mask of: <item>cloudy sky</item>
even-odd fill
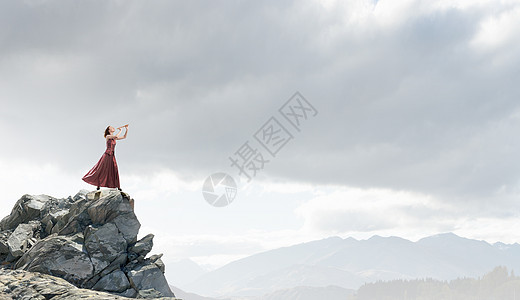
[[[97,162],[105,148],[104,127],[130,124],[128,138],[117,143],[116,152],[122,188],[136,200],[136,213],[142,224],[140,235],[155,233],[155,252],[164,252],[167,263],[188,257],[209,269],[260,251],[331,236],[367,238],[373,235],[399,236],[413,240],[448,230],[464,237],[511,243],[520,242],[520,84],[520,1],[443,1],[396,0],[322,1],[44,1],[0,1],[0,215],[5,216],[22,194],[45,194],[62,198],[92,187],[80,179]],[[238,180],[238,171],[228,160],[247,140],[269,160],[248,185],[240,183],[236,199],[227,207],[213,207],[206,202],[201,191],[204,180],[211,174],[224,171]],[[272,116],[281,119],[279,108],[298,90],[318,112],[301,123],[300,132],[284,123],[294,136],[273,158],[255,142],[254,135]]]

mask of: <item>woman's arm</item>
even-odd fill
[[[117,140],[125,139],[127,137],[128,129],[128,124],[124,126],[121,126],[125,128],[125,133],[123,137],[118,137],[119,133],[121,133],[121,130],[116,137]]]
[[[116,128],[120,131],[115,135],[107,135],[107,137],[105,138],[110,139],[120,139],[119,136],[120,135],[122,131],[121,128],[124,126]]]

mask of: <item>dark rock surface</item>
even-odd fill
[[[33,299],[62,299],[72,292],[62,281],[55,279],[56,287],[52,292],[62,296],[49,298],[36,288],[38,282],[45,282],[41,274],[46,274],[61,278],[79,289],[74,290],[89,289],[111,293],[113,298],[93,298],[100,299],[120,299],[113,297],[119,296],[143,298],[175,297],[164,276],[165,267],[160,254],[145,258],[152,249],[154,235],[150,234],[137,241],[140,224],[130,205],[131,198],[128,194],[114,190],[106,190],[90,192],[82,190],[73,197],[59,199],[44,195],[25,195],[17,201],[10,215],[0,221],[0,294],[13,292],[17,275],[28,283],[36,279],[31,293],[41,293]],[[9,269],[29,271],[29,273],[8,273]],[[40,288],[45,292],[51,288],[44,285]],[[87,293],[87,290],[77,293]]]
[[[0,269],[0,299],[5,300],[9,299],[48,300],[48,299],[57,300],[91,299],[100,300],[122,300],[130,298],[105,292],[95,291],[88,289],[82,289],[77,287],[65,280],[61,278],[44,274],[19,270]],[[155,297],[159,300],[170,300],[177,298],[161,297],[155,289],[152,294],[148,290],[144,290],[139,292],[146,297]],[[130,297],[135,297],[139,294],[134,291],[133,294],[129,294]]]

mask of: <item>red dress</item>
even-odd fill
[[[117,163],[115,157],[115,151],[116,139],[108,139],[106,143],[107,148],[106,150],[100,159],[96,164],[82,179],[86,182],[93,185],[101,187],[116,188],[120,188],[120,186]]]

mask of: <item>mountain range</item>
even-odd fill
[[[416,242],[397,237],[388,237],[374,236],[366,240],[358,240],[351,238],[332,237],[267,251],[234,261],[208,273],[203,274],[192,282],[182,286],[183,290],[210,297],[244,297],[264,297],[269,294],[294,291],[309,288],[323,288],[330,286],[348,291],[355,290],[365,283],[383,280],[429,278],[441,280],[449,280],[457,278],[482,276],[497,266],[503,266],[513,270],[520,270],[520,244],[491,243],[464,238],[451,233],[445,233],[424,238]]]

